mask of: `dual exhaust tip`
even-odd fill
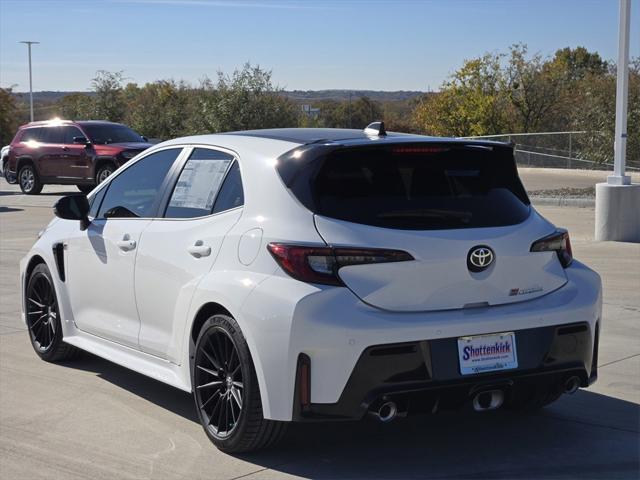
[[[476,393],[472,401],[473,407],[475,411],[485,411],[498,409],[503,405],[505,398],[505,391],[500,389],[488,389]],[[574,394],[581,387],[581,379],[577,376],[572,376],[567,378],[563,386],[565,394]]]
[[[472,403],[474,410],[478,412],[494,410],[499,408],[504,404],[505,396],[505,391],[502,389],[487,389],[476,393],[473,397]],[[388,423],[395,419],[398,414],[398,407],[396,403],[390,400],[386,400],[368,412],[382,423]],[[564,382],[564,393],[569,394],[575,393],[581,387],[581,379],[577,376],[571,376]]]

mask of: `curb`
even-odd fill
[[[595,207],[595,198],[581,198],[559,197],[530,197],[531,202],[536,205],[578,207],[584,208]]]

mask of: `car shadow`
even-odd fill
[[[19,208],[10,207],[0,206],[0,213],[6,213],[23,211],[23,209]]]
[[[637,478],[640,470],[640,405],[583,389],[574,395],[564,396],[554,404],[537,413],[519,413],[506,410],[478,413],[467,410],[404,418],[383,424],[368,418],[359,422],[344,422],[292,424],[284,440],[275,448],[257,453],[234,455],[240,459],[281,473],[311,478],[474,478]],[[198,422],[191,396],[183,392],[89,354],[83,360],[66,365],[97,373],[100,377],[190,421]]]

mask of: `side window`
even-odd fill
[[[230,165],[233,161],[233,156],[216,150],[197,148],[191,154],[182,171],[171,197],[165,213],[165,218],[191,218],[209,215],[212,211],[216,197]]]
[[[214,205],[213,213],[216,213],[235,208],[244,204],[244,198],[243,189],[239,166],[237,162],[234,162],[225,179]]]
[[[101,204],[107,190],[108,190],[108,186],[104,186],[106,187],[100,189],[92,198],[90,201],[90,208],[88,216],[92,218],[96,218],[98,214],[98,210]]]
[[[109,182],[108,188],[99,210],[98,218],[150,217],[155,215],[154,207],[159,196],[161,187],[168,172],[182,149],[178,148],[164,150],[151,154],[139,160]]]
[[[44,129],[46,133],[42,142],[50,144],[63,144],[63,133],[61,127],[46,127]]]
[[[83,133],[76,127],[72,126],[62,126],[63,138],[63,143],[69,145],[74,143],[74,137],[84,137]]]
[[[28,142],[32,141],[39,142],[45,142],[45,127],[39,127],[37,128],[29,128],[25,130],[20,141],[24,142]]]

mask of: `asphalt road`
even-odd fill
[[[189,479],[358,478],[639,478],[640,469],[640,245],[592,241],[594,212],[592,208],[540,207],[542,214],[557,224],[570,228],[575,256],[598,270],[604,279],[604,313],[599,364],[599,381],[591,388],[563,398],[540,413],[523,415],[502,411],[480,414],[471,412],[449,413],[404,419],[383,425],[373,422],[294,425],[278,449],[249,455],[231,456],[218,452],[202,433],[189,395],[88,354],[69,364],[48,364],[39,360],[32,351],[24,326],[19,319],[18,263],[52,215],[51,206],[60,193],[75,188],[45,187],[45,195],[27,198],[1,182],[0,195],[0,479],[110,479],[120,478]]]

